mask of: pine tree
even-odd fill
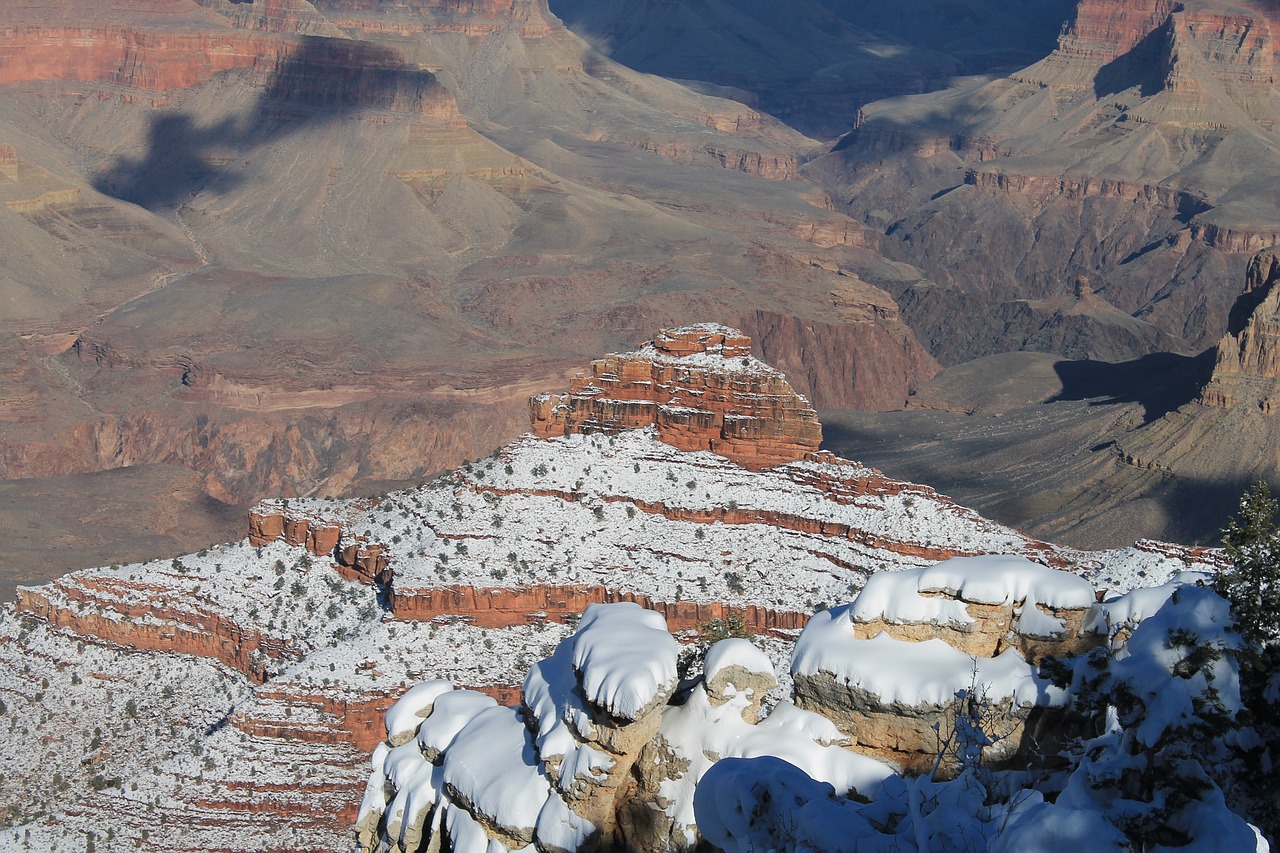
[[[1230,520],[1223,534],[1224,549],[1233,566],[1218,575],[1215,581],[1215,590],[1232,604],[1232,611],[1244,637],[1252,643],[1264,649],[1280,642],[1280,533],[1275,520],[1280,504],[1272,495],[1266,483],[1259,479],[1241,497],[1238,517]]]

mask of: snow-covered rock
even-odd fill
[[[677,704],[668,704],[674,682],[674,640],[661,627],[660,617],[629,604],[597,605],[551,656],[533,665],[525,681],[523,703],[518,709],[464,700],[469,690],[438,693],[412,739],[395,748],[389,743],[377,748],[358,829],[362,850],[409,851],[406,840],[441,831],[471,849],[517,849],[534,843],[539,849],[572,851],[591,843],[619,843],[636,850],[688,850],[698,842],[692,795],[702,775],[721,757],[779,755],[844,793],[870,794],[892,771],[881,763],[842,748],[844,739],[829,721],[784,702],[759,723],[761,700],[776,681],[769,658],[746,640],[730,639],[713,646],[706,657],[706,673]],[[608,667],[620,680],[600,679],[592,674],[596,667]],[[405,707],[418,707],[438,687],[430,686]],[[399,721],[405,709],[392,708]]]

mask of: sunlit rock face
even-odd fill
[[[590,372],[577,375],[567,395],[539,395],[531,401],[533,431],[541,437],[592,432],[614,433],[654,425],[660,439],[683,450],[709,450],[748,467],[763,467],[796,460],[819,448],[822,428],[809,401],[795,392],[781,373],[751,357],[751,339],[734,329],[712,325],[664,329],[655,340],[633,353],[613,355],[592,362]]]

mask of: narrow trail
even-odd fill
[[[82,327],[69,333],[78,338],[91,328],[101,323],[110,316],[190,275],[201,271],[211,266],[212,262],[210,254],[182,217],[180,208],[173,211],[173,218],[187,241],[193,253],[200,262],[197,266],[187,269],[181,269],[158,273],[152,278],[150,286],[141,292],[101,312]]]

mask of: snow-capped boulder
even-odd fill
[[[715,706],[719,706],[741,695],[746,695],[747,703],[742,710],[742,717],[754,725],[758,720],[761,701],[768,692],[777,686],[777,679],[768,656],[748,640],[740,638],[730,638],[718,642],[709,649],[705,659],[703,678],[709,701]]]
[[[692,809],[694,791],[704,772],[723,756],[779,755],[840,793],[870,794],[893,771],[885,765],[842,748],[846,740],[830,721],[784,702],[758,724],[762,698],[778,681],[767,656],[746,640],[725,640],[710,649],[703,678],[679,704],[669,704],[676,681],[676,644],[658,615],[626,603],[590,607],[576,631],[548,657],[532,666],[525,680],[520,708],[503,707],[471,691],[421,687],[392,709],[387,731],[417,735],[377,747],[357,829],[359,850],[386,853],[437,849],[446,838],[451,849],[496,853],[535,846],[540,851],[575,851],[601,845],[648,851],[689,850],[700,841]],[[405,720],[418,720],[415,730]]]
[[[996,742],[985,745],[987,758],[1007,758],[1016,751],[1034,710],[1038,726],[1054,721],[1042,711],[1063,706],[1066,695],[1041,674],[1035,661],[1047,655],[1070,655],[1105,642],[1105,635],[1087,629],[1095,598],[1092,585],[1081,578],[1011,555],[951,559],[926,568],[873,575],[853,603],[814,615],[798,640],[792,666],[796,704],[832,719],[857,750],[889,761],[909,772],[929,772],[952,743],[958,715],[981,714]]]
[[[1027,659],[1074,654],[1103,642],[1099,635],[1084,629],[1095,600],[1094,586],[1079,576],[1035,563],[1021,556],[993,554],[949,559],[931,566],[871,576],[850,609],[855,637],[866,640],[883,632],[899,640],[918,641],[938,637],[961,652],[990,658],[1013,647]]]

